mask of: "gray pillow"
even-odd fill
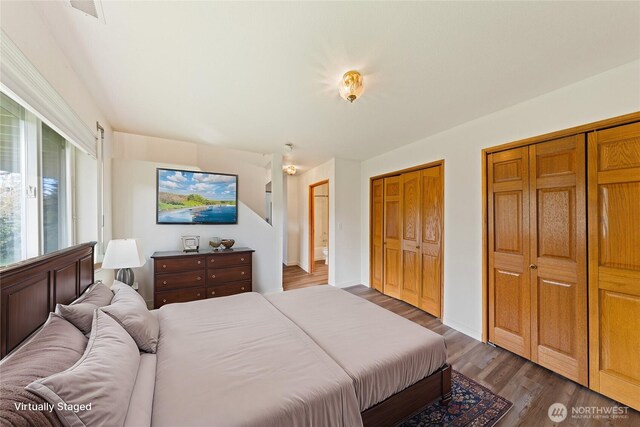
[[[85,302],[68,305],[56,304],[55,313],[61,316],[72,324],[86,335],[91,332],[94,314],[94,311],[98,308],[95,304]]]
[[[0,425],[21,426],[54,426],[61,427],[62,425],[55,413],[50,413],[44,406],[46,400],[24,389],[28,384],[36,380],[66,370],[72,366],[81,358],[87,347],[88,339],[71,323],[54,313],[50,313],[47,321],[38,332],[0,362]],[[32,405],[33,410],[19,410],[16,403]]]
[[[110,288],[101,282],[97,282],[92,285],[76,300],[72,304],[86,303],[90,303],[95,305],[101,307],[108,305],[111,301],[113,297],[113,293]]]
[[[155,353],[159,334],[159,324],[157,318],[149,311],[143,298],[133,289],[129,286],[116,281],[112,287],[114,291],[114,297],[110,305],[101,308],[102,311],[108,314],[116,320],[132,337],[140,350],[149,353]]]
[[[35,381],[29,384],[26,389],[40,396],[53,405],[58,416],[64,425],[74,427],[98,425],[123,426],[128,409],[140,361],[140,354],[133,340],[119,324],[97,309],[94,315],[92,331],[87,347],[81,359],[69,369]]]

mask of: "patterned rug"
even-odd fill
[[[511,402],[495,394],[485,387],[458,372],[452,371],[452,399],[448,406],[441,406],[438,400],[423,411],[402,423],[399,427],[451,426],[459,426],[488,427],[493,426],[513,407]]]

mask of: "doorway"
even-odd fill
[[[328,180],[324,180],[309,186],[309,244],[308,248],[309,264],[309,273],[319,273],[325,269],[328,274],[329,256],[329,184]]]

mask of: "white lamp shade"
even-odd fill
[[[109,242],[107,248],[102,264],[102,268],[110,269],[131,268],[141,267],[145,264],[146,260],[142,252],[141,246],[137,239],[114,239]]]

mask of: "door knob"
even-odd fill
[[[537,265],[533,264],[530,264],[529,268],[533,270],[537,269],[538,268]]]

